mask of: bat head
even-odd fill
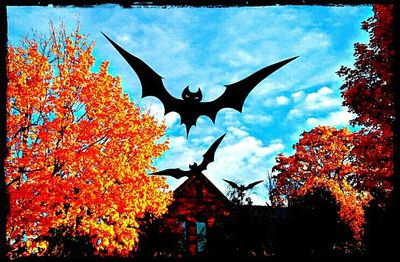
[[[192,166],[190,163],[189,166],[190,170],[194,170],[198,167],[197,163],[193,163]]]
[[[183,100],[187,101],[196,102],[200,102],[202,99],[202,93],[200,89],[200,87],[197,92],[193,93],[189,90],[189,86],[186,86],[186,87],[183,91],[181,96]]]

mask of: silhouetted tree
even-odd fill
[[[370,257],[379,257],[383,250],[387,249],[386,244],[387,246],[387,234],[393,229],[388,222],[388,205],[384,202],[388,200],[387,199],[383,192],[378,191],[374,193],[374,199],[370,201],[369,205],[366,209],[365,213],[366,219],[365,228],[364,245],[366,250],[366,254]]]
[[[279,256],[316,257],[336,255],[340,255],[346,253],[352,240],[352,233],[349,227],[340,220],[338,213],[338,207],[333,196],[326,190],[317,189],[310,193],[295,199],[290,203],[289,210],[288,219],[278,225],[278,233],[277,252]]]
[[[238,254],[237,243],[238,236],[237,231],[237,225],[235,217],[231,214],[230,216],[217,216],[213,227],[209,229],[207,233],[208,237],[208,252],[210,256],[225,257],[233,257]]]
[[[73,229],[63,226],[56,229],[53,228],[49,230],[49,236],[44,236],[39,238],[48,241],[49,245],[46,253],[52,256],[61,257],[85,257],[92,256],[95,252],[95,247],[93,246],[92,239],[89,235],[77,235],[73,234]]]
[[[274,221],[272,216],[273,210],[271,207],[266,207],[243,205],[239,205],[234,208],[232,213],[230,216],[217,218],[214,227],[210,229],[208,236],[209,238],[209,249],[211,254],[218,256],[240,258],[271,255],[274,251],[271,245],[270,240],[274,238],[270,231],[271,226],[273,226],[276,221]]]
[[[185,248],[183,240],[183,231],[181,227],[178,223],[174,224],[170,224],[163,218],[154,219],[152,214],[147,213],[144,218],[139,221],[139,232],[140,230],[139,239],[139,243],[138,248],[133,254],[134,256],[147,259],[157,257],[177,257],[185,253]]]
[[[254,204],[250,196],[251,194],[252,189],[258,184],[264,181],[262,181],[262,180],[251,183],[245,186],[245,185],[235,183],[235,182],[223,179],[224,181],[228,183],[226,194],[229,200],[233,203],[237,205],[250,205]]]

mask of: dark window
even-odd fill
[[[187,239],[187,232],[186,225],[186,221],[180,221],[182,232],[182,237],[183,241],[186,241]]]
[[[187,225],[186,221],[177,221],[180,226],[181,232],[180,230],[181,236],[179,242],[179,246],[180,252],[184,252],[186,251],[187,243]]]
[[[197,241],[197,251],[200,253],[204,251],[205,251],[206,246],[207,242],[206,235],[206,223],[204,222],[196,222]]]

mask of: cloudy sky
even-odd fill
[[[341,6],[334,7],[312,6],[280,6],[245,8],[141,8],[123,9],[118,6],[109,5],[90,8],[8,7],[8,41],[16,46],[21,38],[32,32],[32,28],[40,32],[48,32],[49,19],[56,23],[63,21],[69,30],[74,30],[79,19],[82,33],[88,34],[89,39],[96,42],[94,53],[97,65],[104,60],[110,61],[110,73],[121,76],[124,90],[132,100],[143,108],[148,109],[161,120],[165,120],[168,126],[166,135],[170,140],[170,149],[155,163],[159,170],[178,167],[187,170],[189,164],[202,161],[202,156],[213,142],[222,135],[227,133],[215,155],[215,160],[204,173],[222,192],[226,193],[226,185],[222,178],[245,184],[264,178],[274,165],[277,154],[282,153],[287,155],[293,153],[292,145],[297,142],[302,132],[307,131],[318,125],[327,125],[339,127],[347,126],[352,116],[341,104],[340,89],[342,81],[335,73],[343,65],[351,66],[353,62],[353,43],[369,41],[367,33],[361,30],[361,22],[372,15],[372,8],[368,6]],[[102,35],[101,30],[125,49],[143,60],[164,78],[164,84],[172,95],[179,98],[183,89],[188,85],[193,93],[199,86],[203,93],[203,101],[213,100],[223,93],[226,85],[242,79],[268,65],[295,56],[300,57],[286,65],[261,82],[246,99],[242,113],[229,109],[223,109],[218,113],[215,126],[208,117],[201,116],[186,139],[185,125],[180,125],[180,116],[173,112],[164,117],[162,104],[158,99],[151,97],[141,99],[141,87],[137,77],[126,62]],[[268,199],[264,185],[260,184],[253,191],[252,197],[256,204],[264,204]],[[169,177],[168,182],[173,190],[186,179],[177,180]]]

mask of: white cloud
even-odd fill
[[[221,179],[226,179],[246,184],[259,180],[265,179],[266,172],[272,168],[274,158],[276,154],[282,151],[285,147],[281,139],[270,140],[267,144],[250,134],[243,125],[239,127],[228,127],[228,132],[216,152],[214,161],[208,165],[207,169],[203,172],[218,188],[221,192],[225,193],[226,189],[226,183]],[[198,136],[189,140],[182,136],[176,137],[170,137],[170,149],[165,152],[163,157],[158,164],[158,169],[161,170],[168,168],[180,168],[184,170],[188,170],[188,165],[194,162],[201,163],[203,155],[211,145],[218,137],[214,135],[216,132],[212,135],[208,135]],[[264,205],[267,200],[267,193],[261,183],[251,196],[255,204]],[[168,178],[168,182],[172,191],[176,188],[186,179],[177,180]]]
[[[292,83],[286,82],[279,79],[274,78],[273,79],[272,74],[270,78],[268,77],[259,84],[251,93],[255,96],[262,98],[264,98],[269,95],[270,96],[276,95],[290,87]],[[275,98],[271,100],[275,101]]]
[[[289,103],[289,99],[287,97],[283,96],[278,96],[276,99],[277,104],[280,105],[287,105]]]
[[[118,35],[117,36],[117,42],[119,42],[121,44],[130,44],[132,41],[131,36],[129,34],[125,33]]]
[[[281,139],[277,138],[279,139],[274,139],[270,141],[272,144],[278,144],[283,143],[282,139]]]
[[[266,107],[274,107],[276,104],[276,99],[268,98],[264,100],[263,105]]]
[[[341,109],[343,110],[331,112],[327,117],[323,118],[308,118],[306,122],[307,125],[312,128],[319,125],[340,126],[345,126],[349,125],[349,121],[354,118],[354,114],[348,112],[346,108]]]
[[[305,99],[304,103],[304,107],[309,110],[318,110],[332,108],[341,106],[341,101],[342,101],[339,97],[335,97],[333,93],[333,90],[327,87],[323,87],[316,92],[308,94]]]
[[[296,92],[291,95],[294,101],[295,102],[299,102],[304,96],[305,95],[303,91],[299,91],[297,92]]]
[[[171,168],[180,168],[183,170],[189,170],[188,166],[194,162],[200,161],[201,162],[203,152],[203,148],[199,148],[190,144],[186,138],[182,136],[174,136],[169,138],[169,145],[170,149],[165,152],[162,159],[159,160],[158,166],[158,170],[161,170]]]
[[[147,106],[144,106],[149,109],[149,113],[154,116],[154,118],[158,121],[162,121],[166,123],[167,127],[172,127],[177,121],[181,117],[175,112],[171,112],[164,116],[164,107],[160,104],[162,103],[151,103]]]
[[[333,92],[333,90],[327,87],[322,87],[322,88],[318,90],[318,94],[321,95],[325,95],[332,94]]]
[[[245,137],[249,135],[249,133],[241,129],[234,127],[228,127],[228,130],[233,136],[241,138],[241,137]]]
[[[244,65],[252,65],[257,64],[259,63],[259,59],[253,55],[248,51],[246,51],[238,47],[232,47],[231,50],[230,50],[226,52],[219,56],[223,60],[224,60],[230,65],[234,67],[241,67]]]
[[[251,123],[264,124],[271,123],[273,119],[273,117],[269,115],[262,114],[245,114],[243,117],[244,121],[247,123]]]
[[[180,120],[180,118],[179,114],[178,114],[174,112],[172,112],[168,113],[165,117],[165,120],[167,127],[171,127],[176,123],[179,118]]]
[[[213,136],[208,135],[206,136],[205,136],[197,138],[191,139],[191,141],[195,144],[207,144],[211,145],[214,141],[216,138]]]
[[[170,140],[170,145],[174,147],[177,151],[181,151],[181,150],[185,149],[186,143],[187,145],[187,140],[183,137],[179,136],[177,137],[171,137]]]
[[[222,125],[227,127],[234,126],[240,126],[241,124],[240,118],[238,118],[239,113],[235,110],[229,109],[223,109],[217,114],[216,121],[215,121],[218,125]],[[200,118],[208,119],[208,123],[213,123],[206,117],[202,117]]]
[[[272,140],[266,145],[260,140],[252,136],[246,131],[236,128],[231,128],[227,134],[225,144],[217,150],[215,160],[204,173],[222,192],[225,192],[226,184],[222,179],[226,179],[239,182],[237,183],[247,184],[259,180],[265,179],[265,174],[271,167],[271,160],[273,160],[275,155],[283,150],[284,146],[281,139]],[[261,183],[258,187],[259,194],[251,196],[255,204],[265,204],[267,195]]]
[[[267,147],[260,147],[256,149],[256,155],[260,157],[263,157],[267,155],[270,155],[275,152],[278,152],[284,149],[284,145],[281,143],[272,143]]]
[[[295,50],[296,48],[298,52],[304,52],[304,49],[308,49],[306,50],[309,51],[315,49],[324,49],[330,46],[330,40],[328,35],[324,33],[316,31],[312,31],[310,32],[304,32],[297,45],[295,45]]]
[[[288,90],[294,86],[299,87],[300,85],[309,84],[304,82],[312,77],[320,76],[322,72],[321,68],[327,68],[334,62],[336,67],[336,60],[332,61],[333,54],[327,54],[326,50],[331,47],[331,42],[330,35],[324,32],[325,28],[320,28],[316,25],[321,22],[316,20],[309,13],[289,8],[277,8],[269,8],[267,13],[264,9],[239,10],[234,16],[230,16],[221,26],[224,30],[218,34],[212,44],[220,52],[222,43],[227,46],[223,50],[227,54],[220,55],[221,59],[229,65],[233,66],[254,65],[258,67],[274,63],[293,56],[300,55],[300,57],[294,61],[278,70],[268,77],[266,83],[273,83],[271,90],[258,88],[255,92],[262,94],[264,92],[275,92],[281,90]],[[319,58],[318,63],[315,62],[318,57],[324,57],[323,61]],[[331,79],[332,73],[329,78],[324,77],[322,80]],[[321,84],[315,81],[311,84]],[[260,28],[257,26],[266,24]],[[246,45],[248,49],[243,49]]]
[[[303,116],[303,112],[301,110],[297,109],[291,109],[287,115],[287,118],[291,120],[291,119],[295,119],[300,117]]]

